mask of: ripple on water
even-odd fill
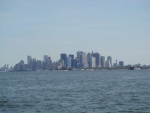
[[[0,76],[0,112],[9,113],[149,113],[150,109],[150,84],[149,79],[150,81],[150,75],[149,71],[136,71],[118,70],[116,71],[74,71],[62,72],[57,71],[53,72],[36,72],[12,73],[8,73]]]

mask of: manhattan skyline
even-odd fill
[[[37,0],[29,1],[31,0],[1,0],[0,3],[0,67],[6,64],[13,66],[20,60],[25,59],[28,54],[38,59],[42,59],[45,54],[51,56],[52,60],[55,61],[59,60],[59,54],[61,53],[72,54],[76,55],[76,51],[81,50],[87,52],[92,51],[96,51],[105,56],[111,55],[114,59],[123,60],[127,64],[137,64],[137,63],[149,65],[150,63],[150,54],[149,50],[150,40],[150,0],[129,0],[119,1],[121,0],[106,1],[98,0],[94,1],[86,0],[79,1],[59,0],[54,1],[48,0],[43,1]]]
[[[60,59],[57,61],[53,61],[49,55],[43,55],[43,60],[34,58],[32,56],[28,55],[26,61],[22,59],[12,67],[8,67],[10,66],[7,64],[6,64],[2,67],[1,67],[0,71],[27,71],[46,70],[64,70],[83,69],[109,69],[114,68],[112,69],[126,68],[129,67],[129,65],[126,67],[125,66],[123,61],[117,61],[117,58],[115,62],[113,62],[113,60],[111,56],[106,57],[101,55],[101,54],[97,52],[93,52],[93,50],[90,54],[90,52],[86,53],[82,51],[78,51],[75,53],[77,53],[76,55],[72,54],[67,55],[66,53],[61,53],[60,55]],[[140,66],[139,64],[138,66]]]

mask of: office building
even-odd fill
[[[69,53],[69,57],[71,57],[71,59],[74,59],[74,55],[70,54]]]
[[[105,56],[101,56],[101,67],[105,67]]]
[[[72,58],[71,57],[67,57],[67,68],[71,68],[71,64],[72,66],[71,62]]]
[[[105,63],[105,67],[110,68],[112,67],[110,61],[108,59]]]
[[[91,58],[92,56],[89,52],[87,55],[87,62],[89,66],[90,68],[91,66]]]
[[[42,68],[42,64],[41,60],[37,60],[36,63],[36,70],[41,70]]]
[[[101,67],[101,55],[98,53],[93,53],[92,51],[92,56],[94,56],[96,61],[96,67]]]
[[[36,68],[36,60],[37,59],[33,58],[32,63],[32,70],[34,70],[35,72]]]
[[[80,56],[81,66],[83,68],[88,68],[89,66],[87,60],[87,55],[85,53]]]
[[[46,70],[51,70],[52,68],[52,62],[51,57],[47,56],[49,55],[44,55],[43,58],[43,69]]]
[[[120,67],[124,67],[124,62],[123,61],[119,61],[119,65]]]
[[[27,56],[27,66],[28,64],[27,68],[30,70],[32,70],[32,57],[31,56]]]
[[[95,57],[91,57],[90,64],[90,68],[95,68],[96,66],[96,58]]]
[[[64,53],[63,52],[60,56],[60,59],[64,61],[64,67],[68,66],[67,65],[67,55]]]
[[[73,67],[74,68],[78,68],[78,66],[77,59],[73,59],[73,65],[72,63]]]
[[[112,66],[112,58],[113,57],[109,56],[107,57],[107,61],[109,61],[111,68]]]
[[[81,55],[83,54],[83,51],[77,51],[77,60],[78,64],[81,64],[81,60],[80,62],[81,59]]]

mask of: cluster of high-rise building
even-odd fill
[[[125,66],[124,67],[124,62],[122,61],[117,62],[117,59],[112,65],[112,58],[111,56],[105,57],[106,56],[101,56],[101,54],[97,52],[86,53],[82,51],[77,51],[77,53],[75,57],[73,54],[66,55],[68,54],[64,53],[60,54],[60,59],[57,61],[52,61],[51,57],[47,55],[45,55],[43,56],[43,60],[35,60],[37,59],[30,57],[32,56],[27,56],[27,63],[26,63],[22,60],[13,67],[11,66],[10,68],[8,64],[5,64],[2,68],[1,66],[0,71],[28,71],[45,70],[64,70],[81,69],[96,69],[101,68],[99,69],[108,68],[119,69],[121,68],[126,69],[130,69],[130,67],[136,67],[142,69],[150,69],[150,65],[142,65],[138,63],[138,64],[133,65],[129,64]]]
[[[0,68],[0,71],[6,71],[10,70],[9,66],[10,65],[6,64],[4,66]]]
[[[112,65],[112,57],[110,56],[109,55],[106,59],[105,56],[101,56],[101,54],[97,52],[86,53],[82,51],[77,51],[77,53],[76,57],[72,54],[66,55],[68,54],[64,53],[60,54],[60,59],[58,61],[52,62],[52,58],[47,55],[44,55],[43,57],[43,61],[39,60],[35,60],[37,59],[30,57],[32,56],[27,56],[27,63],[26,65],[22,59],[18,64],[17,63],[14,67],[14,70],[18,71],[29,70],[52,70],[69,69],[77,69],[98,68],[110,68],[114,66],[116,66],[114,67],[120,66],[123,67],[124,65],[123,61],[120,61],[119,64],[117,62]]]

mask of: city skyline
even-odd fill
[[[68,70],[93,69],[131,69],[136,67],[138,69],[149,69],[150,67],[150,65],[142,65],[138,63],[139,64],[130,65],[132,64],[125,64],[123,60],[119,60],[118,62],[117,58],[115,61],[111,56],[105,56],[100,54],[100,53],[91,51],[93,52],[90,53],[90,52],[87,53],[83,51],[78,51],[77,50],[76,55],[72,54],[61,53],[60,56],[59,60],[56,61],[52,60],[51,56],[47,55],[43,55],[43,59],[38,59],[29,55],[26,57],[26,61],[22,59],[23,60],[21,60],[13,66],[9,66],[9,64],[6,64],[1,67],[0,66],[0,71],[33,71],[56,70]]]
[[[25,56],[24,58],[26,59],[28,59],[28,57],[30,57],[37,60],[44,61],[44,56],[49,56],[53,62],[56,62],[60,60],[62,58],[60,56],[62,54],[66,54],[67,56],[65,57],[72,55],[73,55],[75,59],[78,57],[77,52],[83,52],[82,54],[87,54],[88,56],[89,52],[91,54],[94,52],[95,53],[99,53],[101,57],[105,57],[105,61],[108,59],[106,58],[112,56],[110,55],[101,55],[101,53],[94,51],[88,52],[82,51],[80,50],[78,51],[77,50],[75,54],[69,53],[61,52],[61,54],[59,52],[59,55],[57,55],[57,59],[54,60],[53,57],[48,54],[44,55],[42,55],[39,57],[40,56],[37,57],[30,55]],[[0,67],[2,67],[6,65],[9,65],[9,69],[11,66],[13,67],[14,65],[15,67],[16,63],[23,60],[24,62],[24,63],[28,64],[28,60],[24,60],[23,57],[21,60],[21,58],[19,59],[12,65],[9,63],[10,62],[6,63],[5,63],[2,65]],[[113,61],[111,58],[111,63],[113,64],[117,62],[116,61],[122,61],[123,60],[124,62],[124,59],[121,58],[117,59],[113,58]],[[124,64],[127,66],[128,65],[138,65],[136,64],[145,65],[150,65],[150,64],[142,64],[138,62],[139,63],[133,63],[135,64],[129,63]],[[116,63],[118,63],[119,65],[119,62]]]
[[[102,59],[104,56],[104,62],[108,60],[109,59],[112,66],[114,62],[115,64],[117,59],[112,59],[111,55],[107,56],[103,55],[101,55],[101,53],[95,51],[87,52],[79,50],[78,52],[77,50],[75,54],[68,53],[70,54],[68,54],[63,52],[58,55],[58,59],[57,60],[53,60],[53,59],[50,55],[46,54],[47,55],[42,55],[42,58],[40,59],[36,58],[38,57],[34,57],[31,55],[27,55],[25,59],[20,59],[22,58],[18,59],[18,61],[13,65],[8,64],[10,63],[5,63],[2,67],[1,65],[2,68],[4,65],[8,65],[10,69],[11,65],[12,67],[16,65],[18,62],[23,61],[24,61],[25,64],[31,64],[29,63],[33,60],[44,62],[47,62],[47,59],[50,58],[50,60],[53,62],[51,63],[55,62],[59,62],[60,60],[64,60],[64,64],[65,62],[67,66],[67,58],[70,57],[71,59],[75,59],[79,60],[80,63],[81,55],[86,55],[86,57],[87,57],[85,62],[87,61],[88,64],[88,57],[92,57],[97,58],[94,60],[99,59],[98,62],[102,62],[100,61],[102,56]],[[95,67],[99,67],[99,63],[98,65],[96,61],[95,63]],[[118,60],[121,61],[123,60]],[[119,62],[118,63],[119,65]]]
[[[44,54],[50,55],[54,61],[58,61],[60,53],[73,54],[78,50],[82,50],[86,52],[91,51],[96,51],[106,56],[112,55],[113,59],[123,60],[127,64],[137,64],[137,63],[149,65],[150,63],[150,52],[149,54],[150,36],[150,21],[149,23],[150,17],[150,0],[128,0],[122,1],[118,0],[108,1],[99,0],[93,1],[88,0],[78,1],[60,0],[52,1],[46,0],[43,2],[39,0],[35,0],[31,1],[27,0],[2,0],[0,4],[0,67],[6,64],[13,66],[19,61],[17,60],[26,59],[26,55],[30,55],[38,59],[42,59]]]
[[[77,50],[76,55],[72,54],[61,53],[60,56],[59,60],[55,61],[52,60],[51,56],[47,55],[43,55],[43,59],[36,59],[36,58],[29,55],[27,57],[26,62],[25,60],[21,60],[13,66],[9,67],[9,65],[7,64],[0,68],[1,71],[9,71],[7,70],[16,71],[25,71],[48,70],[59,70],[70,69],[68,70],[77,69],[90,69],[95,68],[93,69],[102,68],[100,69],[107,68],[107,69],[114,68],[124,68],[124,61],[119,61],[118,63],[116,58],[116,62],[113,63],[113,58],[110,56],[106,56],[108,57],[103,56],[99,53],[97,52],[93,52],[93,50],[90,54],[90,52],[87,53],[83,51],[78,51]]]

